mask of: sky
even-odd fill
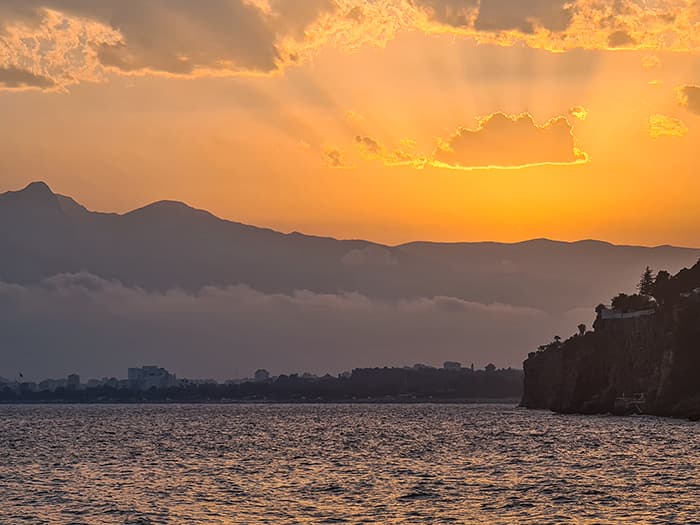
[[[0,191],[16,189],[38,179],[94,210],[124,212],[159,199],[181,200],[225,218],[277,229],[395,244],[415,239],[515,241],[540,237],[568,240],[596,238],[624,244],[698,246],[700,171],[700,3],[696,0],[213,0],[0,0]]]

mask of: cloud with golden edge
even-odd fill
[[[353,110],[347,110],[344,115],[346,120],[349,122],[363,122],[366,118],[361,114]]]
[[[381,162],[386,166],[410,166],[421,169],[430,161],[427,157],[418,155],[406,150],[412,148],[406,145],[403,138],[402,144],[405,148],[389,148],[374,138],[367,136],[357,135],[355,139],[356,144],[360,150],[362,157],[367,160],[377,160]]]
[[[478,42],[506,46],[511,46],[521,42],[531,47],[557,52],[579,49],[614,50],[623,49],[643,49],[697,53],[700,49],[700,4],[695,0],[517,0],[482,0],[476,8],[473,0],[415,0],[411,2],[425,17],[418,25],[426,32],[445,33],[474,39]],[[459,4],[469,11],[476,9],[473,15],[454,17],[455,9]]]
[[[573,165],[587,163],[589,158],[586,153],[577,148],[572,126],[564,116],[557,116],[540,125],[536,124],[531,114],[510,115],[498,112],[480,119],[474,129],[460,128],[449,138],[440,142],[433,155],[431,165],[444,168],[465,170],[489,168],[510,169],[544,165]]]
[[[688,129],[684,122],[679,119],[660,114],[656,114],[649,117],[649,133],[652,138],[669,137],[682,137],[686,135],[688,131]]]
[[[585,108],[581,106],[575,106],[571,108],[570,107],[569,113],[573,116],[579,120],[584,121],[585,121],[588,115],[589,111]]]
[[[700,115],[700,86],[694,85],[686,85],[678,88],[677,93],[678,101],[681,106],[686,108],[690,111],[699,115]]]
[[[379,161],[386,166],[409,166],[420,170],[428,166],[453,170],[516,169],[546,165],[575,165],[587,163],[590,157],[577,147],[572,126],[564,116],[557,116],[541,125],[536,124],[531,114],[509,115],[499,112],[478,120],[475,129],[459,128],[451,137],[438,139],[438,146],[428,155],[416,152],[416,142],[410,139],[401,139],[399,148],[390,147],[374,137],[363,135],[355,136],[355,142],[363,159]],[[587,113],[585,109],[578,107],[581,114]]]

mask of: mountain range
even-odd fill
[[[325,316],[337,310],[332,302],[325,313],[314,310],[272,326],[264,321],[268,313],[260,312],[266,333],[285,330],[280,339],[261,337],[247,323],[245,340],[218,336],[218,343],[192,338],[207,347],[227,346],[226,362],[236,361],[244,371],[259,365],[237,358],[267,348],[270,360],[258,364],[275,367],[275,353],[268,348],[284,343],[286,365],[329,371],[353,364],[352,354],[358,355],[356,366],[383,363],[371,361],[383,358],[402,365],[415,358],[430,362],[445,357],[491,361],[517,366],[535,341],[574,320],[571,313],[591,312],[602,297],[611,297],[619,291],[631,291],[645,266],[675,272],[699,259],[700,249],[665,246],[654,247],[620,246],[593,240],[566,242],[538,239],[516,243],[478,242],[452,243],[418,242],[389,246],[362,240],[339,240],[296,233],[283,233],[226,220],[179,202],[161,201],[124,214],[93,212],[69,197],[56,194],[43,182],[34,182],[22,190],[0,193],[0,313],[16,319],[10,335],[0,336],[0,352],[15,356],[14,347],[32,351],[41,360],[43,346],[65,347],[85,358],[78,349],[92,342],[64,341],[64,331],[74,333],[77,320],[54,316],[49,308],[64,309],[65,294],[55,296],[58,280],[74,292],[78,285],[94,294],[96,287],[115,286],[154,299],[180,294],[190,299],[233,287],[257,295],[257,305],[287,298],[298,307],[299,298],[321,300],[359,301],[374,308],[399,310],[392,319],[402,327],[400,312],[408,308],[412,316],[428,303],[443,317],[427,324],[422,351],[414,340],[408,345],[396,325],[386,324],[391,333],[377,334],[381,325],[365,330],[363,320],[350,316],[353,333],[344,339],[343,359],[335,359],[327,341],[335,340],[332,332],[317,341],[313,334]],[[466,320],[455,334],[456,314],[474,318],[474,312],[506,314],[505,318],[488,323],[491,330],[511,331],[507,314],[532,312],[545,317],[528,338],[495,336],[491,342]],[[41,318],[52,334],[42,340],[21,331]],[[169,357],[159,334],[147,329],[155,358]],[[112,318],[108,307],[99,322],[110,326],[123,321],[124,316]],[[63,359],[58,351],[51,354],[68,369],[81,363]],[[31,298],[39,289],[44,296],[44,308]],[[14,366],[34,366],[25,359],[12,358]],[[375,341],[381,348],[374,353],[362,349]],[[220,367],[201,367],[203,373],[219,374]],[[359,333],[368,335],[357,342],[346,341]],[[88,370],[102,370],[98,357]],[[155,304],[144,315],[159,316]],[[134,320],[141,328],[150,321]],[[518,341],[518,348],[504,347]]]

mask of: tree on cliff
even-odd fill
[[[665,302],[669,297],[671,278],[670,273],[665,270],[660,270],[657,274],[655,280],[653,290],[653,294],[654,298],[661,302]]]
[[[638,294],[629,295],[621,293],[612,299],[611,305],[613,309],[622,312],[629,312],[649,309],[654,307],[654,304],[648,295]]]
[[[655,278],[652,270],[648,265],[642,274],[639,282],[637,286],[638,290],[641,295],[652,296],[654,291]]]

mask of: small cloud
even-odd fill
[[[670,137],[682,137],[686,135],[688,131],[688,129],[684,122],[679,119],[659,114],[649,116],[649,133],[652,138],[657,138],[665,136]]]
[[[357,135],[356,138],[356,143],[360,145],[365,151],[372,155],[380,155],[382,148],[378,141],[370,137]]]
[[[329,148],[324,151],[324,157],[326,165],[332,168],[347,168],[352,167],[348,164],[347,164],[343,154],[339,149]]]
[[[696,114],[700,115],[700,86],[694,85],[686,85],[678,88],[677,93],[679,104],[683,107]]]
[[[585,121],[588,115],[589,111],[585,108],[581,106],[575,106],[570,109],[569,113],[576,118],[582,121]]]
[[[658,56],[654,55],[646,55],[641,60],[641,65],[646,69],[652,69],[660,66],[661,62]]]
[[[350,122],[361,122],[365,120],[365,117],[361,114],[360,113],[353,110],[347,110],[345,113],[345,119]]]
[[[355,142],[360,148],[363,157],[370,160],[380,160],[385,166],[412,166],[418,168],[423,168],[429,160],[426,157],[417,155],[399,148],[393,149],[389,148],[374,138],[367,136],[357,136]]]

